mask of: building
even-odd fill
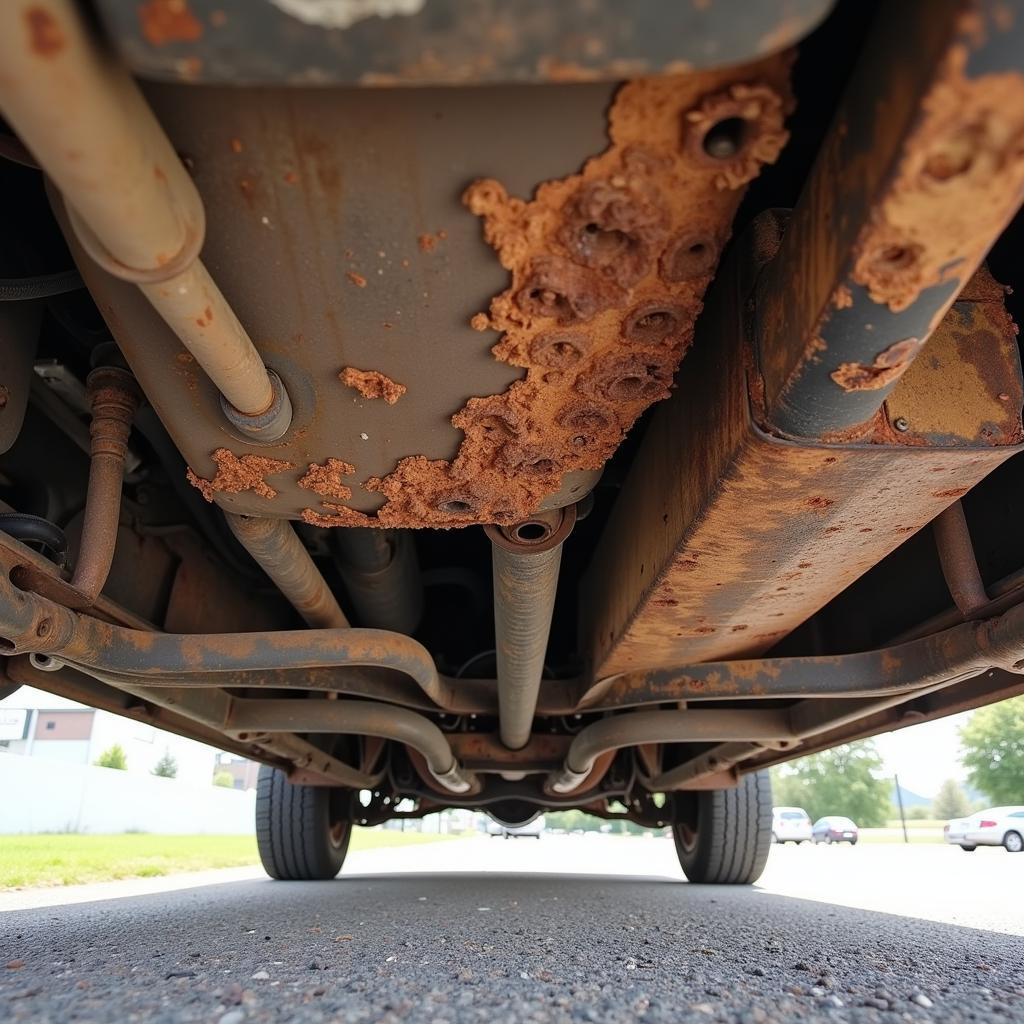
[[[66,699],[29,687],[23,687],[0,703],[0,752],[59,761],[72,765],[91,765],[114,744],[119,744],[126,752],[128,773],[149,775],[164,754],[168,753],[175,759],[179,781],[209,786],[218,767],[218,751],[214,748],[102,710],[96,710]]]

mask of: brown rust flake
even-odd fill
[[[844,363],[829,375],[844,391],[878,390],[887,387],[898,379],[913,360],[921,346],[921,341],[911,338],[895,343],[877,355],[872,364]]]
[[[148,0],[138,6],[137,11],[141,30],[144,37],[152,46],[157,47],[178,42],[194,42],[201,38],[203,31],[202,24],[191,11],[186,0]]]
[[[200,478],[190,467],[187,471],[187,480],[197,488],[208,502],[212,502],[216,493],[228,493],[232,494],[250,491],[263,498],[271,499],[277,497],[277,491],[265,481],[267,476],[287,471],[294,468],[292,463],[250,454],[238,456],[221,447],[210,454],[216,466],[216,473],[212,479]]]
[[[923,102],[921,118],[907,142],[894,180],[888,184],[859,242],[852,280],[866,288],[871,298],[897,312],[911,306],[922,290],[962,276],[964,267],[978,265],[989,244],[1016,210],[1024,179],[1024,75],[1012,71],[968,77],[967,66],[971,49],[983,41],[986,28],[972,11],[964,16],[960,34],[963,41],[950,50],[939,75]]]
[[[488,179],[472,183],[463,197],[468,208],[482,219],[484,236],[512,277],[509,286],[469,322],[474,329],[502,332],[492,351],[497,359],[527,371],[502,394],[472,398],[451,419],[465,436],[453,461],[404,458],[390,475],[365,481],[364,487],[387,498],[374,518],[340,506],[332,517],[307,509],[302,517],[319,525],[353,525],[458,527],[482,522],[513,523],[534,512],[546,496],[558,490],[566,473],[601,468],[641,413],[653,402],[668,397],[679,362],[692,341],[693,328],[746,183],[778,155],[788,136],[783,121],[789,110],[789,55],[780,55],[743,68],[633,80],[619,89],[609,114],[610,146],[578,173],[540,185],[531,201],[511,196],[500,182]]]
[[[352,497],[351,488],[343,482],[343,477],[353,475],[356,471],[354,466],[340,459],[329,458],[322,464],[310,463],[306,472],[298,481],[298,486],[311,491],[323,497],[346,501]]]
[[[50,11],[42,7],[31,7],[23,13],[28,32],[30,48],[37,56],[48,59],[54,57],[63,50],[66,44],[66,38],[59,24]]]
[[[382,399],[389,405],[394,405],[407,391],[406,386],[396,382],[379,371],[371,370],[360,370],[350,367],[346,367],[338,375],[343,384],[356,390],[366,399]]]

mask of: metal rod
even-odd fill
[[[465,793],[477,784],[474,776],[460,768],[445,734],[425,716],[409,710],[375,702],[341,700],[327,701],[287,699],[234,699],[225,731],[240,739],[264,733],[304,732],[351,734],[381,737],[405,744],[423,755],[433,777],[452,792]]]
[[[115,551],[119,523],[125,459],[132,420],[137,406],[138,392],[131,374],[117,368],[101,368],[92,371],[87,380],[92,409],[90,466],[83,526],[76,567],[70,584],[92,603],[97,599],[108,577]]]
[[[958,499],[933,521],[932,526],[943,575],[955,604],[965,618],[972,618],[990,602],[977,561],[962,503]]]
[[[225,516],[229,526],[235,536],[311,628],[348,628],[350,624],[319,570],[289,521],[280,519],[241,515],[228,512]]]
[[[650,792],[666,792],[682,788],[704,778],[727,771],[743,761],[762,752],[767,748],[760,744],[744,742],[719,743],[706,751],[652,777],[643,780],[646,787]]]
[[[413,538],[410,531],[361,528],[341,528],[330,531],[330,538],[335,554],[335,562],[343,581],[358,625],[411,634],[419,624],[423,608],[423,587]]]
[[[508,528],[486,527],[491,541],[500,737],[509,749],[520,749],[528,743],[539,696],[558,582],[562,545],[575,522],[575,509],[539,513],[528,520]]]
[[[580,731],[572,742],[563,767],[548,777],[547,788],[556,793],[567,793],[577,788],[585,781],[598,757],[606,752],[640,744],[723,741],[767,741],[771,744],[794,739],[786,711],[712,710],[666,711],[637,712],[606,717]]]
[[[255,435],[269,440],[282,436],[290,424],[291,409],[282,387],[278,389],[254,346],[198,257],[203,242],[205,218],[201,199],[188,173],[130,75],[98,46],[72,0],[11,0],[0,5],[0,110],[66,200],[72,229],[91,258],[113,275],[136,283],[232,406]]]

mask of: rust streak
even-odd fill
[[[41,7],[32,7],[25,11],[24,17],[29,33],[30,47],[33,53],[45,59],[53,58],[64,49],[66,42],[65,36],[58,22],[49,11]]]

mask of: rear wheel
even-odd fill
[[[256,806],[256,832],[259,855],[264,868],[271,877],[280,880],[325,880],[335,877],[343,865],[351,835],[348,804],[350,794],[347,790],[289,784],[283,771],[261,765],[258,778]]]
[[[767,771],[745,775],[735,789],[696,792],[686,801],[680,800],[677,820],[672,827],[679,862],[688,880],[695,883],[724,884],[751,884],[761,875],[767,859],[772,837],[772,801],[770,780]]]
[[[1003,844],[1005,849],[1011,853],[1018,853],[1024,851],[1024,840],[1019,832],[1013,831],[1008,831],[1004,837]]]

